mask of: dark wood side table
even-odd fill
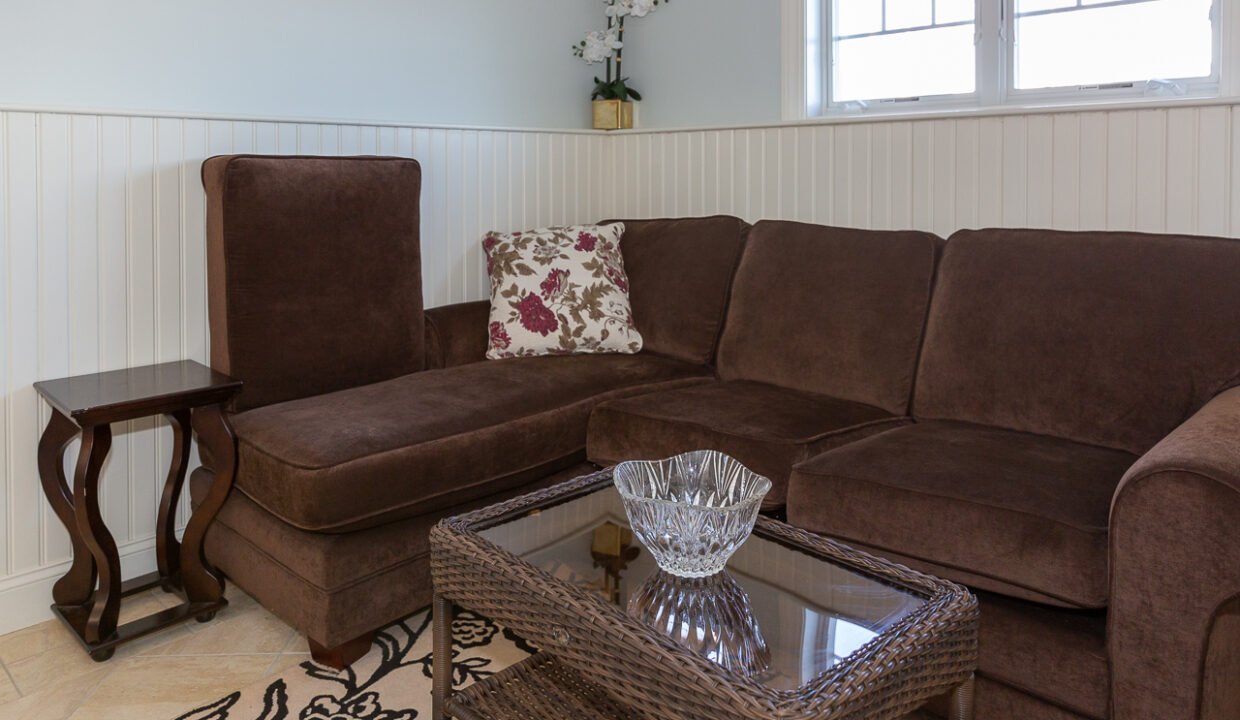
[[[223,408],[241,389],[242,383],[191,360],[34,383],[37,391],[52,407],[52,416],[39,442],[38,463],[42,486],[49,502],[71,537],[73,557],[69,572],[54,585],[52,610],[68,625],[94,660],[109,660],[119,645],[193,617],[206,623],[225,605],[223,576],[204,559],[203,546],[204,534],[228,496],[235,474],[235,439]],[[111,423],[163,414],[174,430],[174,450],[158,513],[156,550],[158,565],[157,571],[122,583],[118,548],[102,517],[99,501],[100,470],[111,446]],[[186,477],[192,429],[214,462],[217,477],[208,495],[192,515],[181,543],[175,537],[175,513]],[[121,598],[159,586],[168,591],[183,590],[187,602],[118,627]],[[71,490],[64,473],[64,455],[67,445],[80,432],[82,440]]]

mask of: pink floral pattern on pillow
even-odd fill
[[[491,322],[489,328],[490,346],[502,351],[507,349],[511,344],[511,339],[502,323],[498,322]]]
[[[642,349],[642,339],[633,322],[620,242],[625,226],[619,223],[602,226],[557,227],[511,234],[489,233],[483,241],[491,287],[491,305],[488,359],[584,353],[636,353]]]
[[[542,301],[537,295],[531,293],[513,306],[518,310],[521,326],[533,333],[537,333],[544,337],[557,330],[559,326],[557,317]]]

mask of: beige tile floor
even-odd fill
[[[55,620],[0,637],[0,720],[171,720],[192,707],[209,702],[309,659],[303,637],[232,586],[227,593],[231,604],[210,623],[200,624],[192,621],[121,647],[112,660],[102,664],[91,661],[68,630]],[[177,604],[180,600],[157,589],[125,600],[122,607],[122,622]]]

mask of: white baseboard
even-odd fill
[[[19,630],[52,618],[50,607],[52,600],[52,587],[69,569],[71,563],[67,561],[57,565],[45,567],[6,578],[0,581],[0,635]],[[155,552],[155,537],[124,544],[118,548],[122,566],[122,576],[127,579],[155,571],[157,567]]]

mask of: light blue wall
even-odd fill
[[[588,126],[590,77],[601,69],[573,58],[568,48],[587,30],[604,27],[602,0],[0,0],[0,105],[367,120],[413,123],[575,128]],[[627,38],[629,73],[646,98],[638,113],[640,126],[647,128],[708,124],[760,123],[779,119],[779,2],[775,0],[674,0],[651,16],[634,20]]]
[[[781,102],[780,2],[776,0],[673,0],[652,15],[633,20],[625,39],[625,73],[645,97],[639,111],[639,125],[648,128],[706,125],[756,124],[780,120]]]
[[[602,13],[598,0],[0,0],[0,105],[356,119],[402,122],[543,127],[585,127],[589,117],[590,69],[570,54],[569,48]]]

